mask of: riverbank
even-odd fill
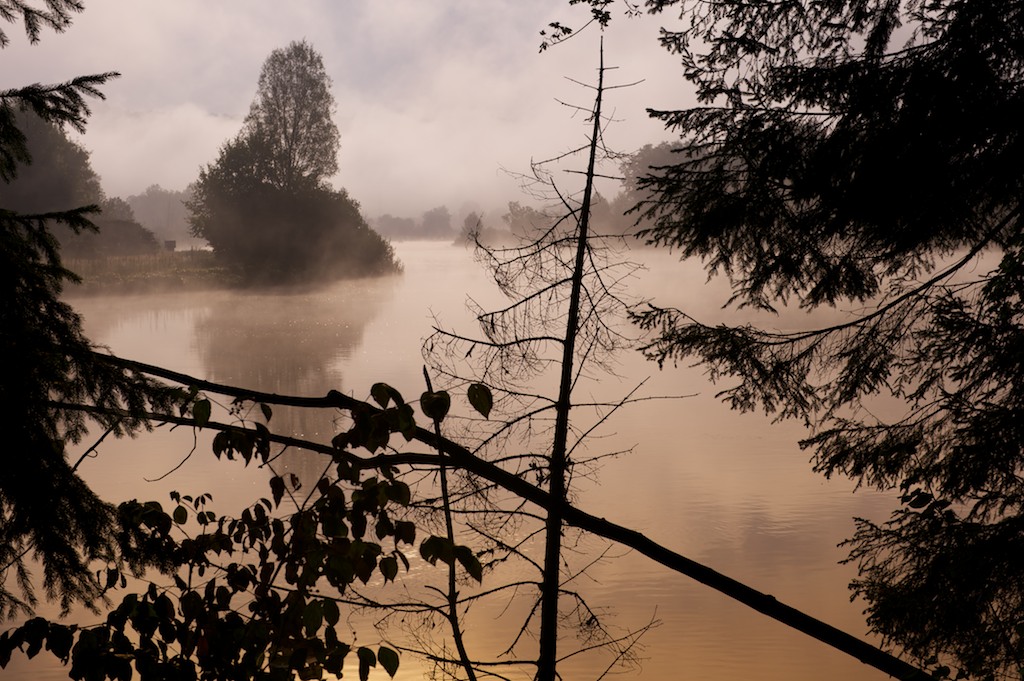
[[[228,268],[218,263],[212,251],[198,249],[185,251],[165,251],[152,254],[86,259],[68,259],[64,261],[65,267],[82,277],[82,283],[69,285],[65,292],[74,295],[85,295],[149,293],[167,290],[176,291],[233,288],[239,285],[239,277]]]
[[[319,287],[339,279],[384,276],[401,273],[403,269],[400,262],[394,261],[393,271],[375,272],[342,271],[342,276],[288,280],[280,278],[260,281],[251,277],[247,279],[238,271],[219,262],[212,251],[196,249],[185,251],[167,251],[149,254],[86,259],[82,258],[69,258],[64,260],[64,266],[82,278],[81,284],[68,284],[64,292],[73,297],[104,295],[125,295],[173,292],[240,289],[263,290],[280,287],[299,288]]]

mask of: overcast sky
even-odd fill
[[[196,178],[200,167],[215,160],[220,145],[237,133],[253,98],[261,65],[272,50],[305,38],[322,54],[337,104],[335,119],[341,133],[340,172],[331,181],[360,201],[368,217],[386,213],[412,217],[443,203],[457,214],[473,203],[492,213],[509,200],[526,200],[503,169],[526,172],[532,159],[548,158],[586,142],[584,120],[556,100],[589,106],[593,93],[566,80],[595,81],[599,32],[592,30],[540,54],[538,31],[555,19],[574,26],[585,22],[588,12],[563,0],[309,0],[287,3],[271,0],[86,0],[86,8],[65,34],[47,33],[32,47],[13,25],[6,29],[12,42],[0,55],[0,90],[34,82],[55,82],[85,74],[117,70],[123,76],[104,87],[108,100],[95,103],[87,134],[81,138],[109,196],[130,196],[153,184],[181,190]],[[645,80],[635,87],[610,92],[608,100],[618,122],[607,131],[608,144],[624,152],[671,138],[658,123],[648,118],[645,108],[678,108],[693,103],[677,58],[657,46],[658,27],[672,17],[630,19],[618,14],[605,35],[606,65],[619,67],[607,76],[613,84]]]

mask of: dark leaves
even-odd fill
[[[470,385],[467,391],[467,396],[471,406],[485,418],[488,418],[493,406],[493,398],[490,390],[485,384],[475,383]]]
[[[421,394],[420,407],[426,417],[437,422],[442,421],[445,417],[450,409],[451,403],[450,395],[445,391],[432,392],[428,391]]]

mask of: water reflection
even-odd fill
[[[202,369],[200,375],[212,381],[269,393],[311,396],[321,396],[332,390],[344,391],[346,387],[341,363],[349,359],[362,343],[366,326],[390,304],[396,278],[340,282],[326,289],[307,291],[267,291],[216,300],[194,325],[194,343]],[[274,432],[320,443],[329,442],[338,429],[336,422],[339,415],[332,410],[299,409],[274,406],[270,426]],[[305,485],[313,486],[326,465],[322,456],[291,449],[277,451],[273,471],[295,473]],[[262,412],[254,407],[243,417],[263,421]]]
[[[216,301],[197,322],[194,329],[195,342],[206,376],[212,380],[267,392],[315,395],[341,388],[342,377],[334,360],[348,357],[361,342],[365,325],[379,312],[381,287],[355,284],[316,293],[282,293],[247,296],[241,295]]]
[[[854,568],[836,564],[845,554],[835,545],[852,532],[851,516],[884,519],[892,502],[882,495],[853,492],[850,483],[816,476],[795,443],[805,434],[798,423],[771,424],[760,415],[739,415],[720,404],[698,368],[659,370],[636,355],[624,355],[618,371],[624,378],[601,380],[599,399],[620,396],[648,375],[647,394],[699,393],[698,397],[672,402],[647,402],[622,410],[598,444],[603,452],[635,448],[631,454],[605,462],[596,480],[577,488],[580,508],[637,530],[659,542],[857,635],[866,631],[860,605],[849,603],[846,587]],[[478,298],[488,296],[485,278],[466,250],[438,244],[398,244],[407,273],[401,278],[339,284],[318,292],[215,293],[79,300],[89,336],[121,355],[217,381],[270,392],[322,395],[332,388],[365,398],[373,381],[388,381],[410,398],[423,390],[418,343],[428,334],[436,313],[449,328],[471,329],[462,305],[467,291]],[[577,585],[593,604],[612,608],[614,624],[637,629],[656,617],[664,623],[645,637],[646,657],[639,679],[817,679],[825,673],[837,681],[885,676],[640,556],[618,551]],[[105,443],[98,458],[87,463],[86,478],[106,499],[165,498],[166,490],[215,492],[216,510],[228,513],[266,493],[267,471],[214,461],[202,433],[194,456],[178,471],[158,484],[143,481],[171,470],[193,447],[191,432],[163,430],[135,441]],[[636,284],[639,292],[657,293],[659,303],[683,305],[712,322],[721,314],[719,290],[705,287],[700,268],[680,266],[670,254],[644,253],[652,269]],[[473,610],[469,642],[483,655],[508,643],[510,628],[521,624],[518,611],[499,608]],[[334,413],[296,414],[277,408],[271,421],[275,430],[319,441],[331,439]],[[308,483],[321,473],[322,457],[289,452],[276,463]],[[594,678],[601,669],[583,664],[565,667],[566,678]],[[422,678],[423,669],[406,656],[400,679]],[[804,322],[784,317],[774,322],[781,327]],[[599,549],[597,540],[585,540],[585,547]],[[360,623],[364,640],[374,634]]]

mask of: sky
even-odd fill
[[[28,84],[61,82],[78,75],[116,71],[122,75],[102,88],[107,100],[94,102],[87,132],[80,138],[108,196],[132,196],[155,184],[171,190],[184,189],[216,156],[221,145],[238,133],[253,98],[261,66],[272,50],[304,38],[322,55],[336,103],[335,121],[341,134],[338,173],[330,181],[359,201],[368,217],[384,214],[413,217],[442,204],[458,215],[471,209],[498,214],[508,201],[532,202],[519,188],[515,174],[529,172],[531,161],[553,157],[588,142],[585,118],[563,103],[591,107],[593,92],[572,82],[596,83],[600,31],[593,26],[541,53],[539,31],[553,20],[577,27],[587,23],[588,11],[563,0],[306,0],[286,4],[273,0],[86,0],[85,10],[63,34],[45,32],[37,45],[30,45],[18,26],[4,26],[12,43],[0,53],[0,90]],[[609,84],[642,83],[608,92],[606,109],[615,119],[604,134],[608,146],[623,153],[673,138],[645,109],[673,109],[693,105],[692,89],[684,82],[678,58],[657,45],[658,29],[673,16],[627,18],[618,6],[611,26],[603,32]],[[579,178],[562,172],[555,178],[570,191]]]

